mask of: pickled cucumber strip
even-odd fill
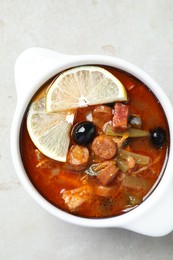
[[[110,125],[107,125],[105,132],[106,135],[113,136],[119,136],[121,137],[126,136],[126,138],[128,137],[132,138],[139,137],[145,137],[150,135],[149,131],[145,130],[138,129],[134,128],[129,128],[127,131],[123,132],[115,132],[113,129],[112,125],[108,124]]]
[[[133,158],[137,164],[141,164],[144,165],[149,164],[150,160],[150,157],[143,155],[131,152],[121,149],[119,152],[119,157],[123,159],[127,159],[129,156],[133,157]]]
[[[120,158],[116,158],[116,163],[118,167],[121,171],[125,173],[126,172],[127,172],[129,168],[128,164],[125,160]]]

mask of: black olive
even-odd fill
[[[107,103],[104,105],[111,107],[112,109],[115,105],[115,102],[110,102],[112,103]]]
[[[86,145],[90,143],[94,138],[96,134],[96,129],[95,125],[92,122],[86,121],[78,123],[74,126],[72,135],[75,142],[76,143],[80,145]]]
[[[158,148],[162,147],[165,144],[166,140],[166,134],[164,130],[160,127],[153,129],[151,132],[150,138],[152,143],[154,147]]]

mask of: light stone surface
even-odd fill
[[[100,260],[105,259],[132,260],[146,260],[150,259],[164,260],[173,259],[173,233],[161,238],[153,238],[140,235],[129,231],[118,229],[95,229],[85,228],[68,224],[50,215],[34,202],[26,192],[19,182],[13,167],[9,149],[10,137],[9,139],[12,118],[17,101],[13,73],[15,60],[22,51],[29,47],[38,46],[69,54],[106,54],[122,58],[137,65],[147,72],[160,84],[173,102],[173,0],[147,0],[143,1],[135,0],[13,0],[0,0],[0,125],[0,161],[1,165],[0,176],[0,260],[40,260],[69,259]]]

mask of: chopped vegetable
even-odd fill
[[[130,123],[131,127],[137,128],[141,128],[142,124],[142,121],[140,116],[134,115],[130,115],[128,121]]]
[[[146,137],[150,135],[149,131],[138,129],[133,128],[129,128],[127,132],[129,133],[129,137],[133,138],[134,137]]]
[[[89,168],[85,170],[85,173],[88,175],[93,176],[97,176],[99,173],[99,171],[96,171],[94,167],[96,167],[100,164],[92,164]]]
[[[127,159],[127,163],[129,167],[130,170],[134,168],[136,164],[136,163],[133,157],[132,156],[128,156]]]
[[[132,157],[133,157],[133,158],[137,164],[141,164],[146,165],[144,164],[149,164],[150,160],[150,157],[143,155],[131,152],[121,149],[119,152],[119,157],[123,159],[126,159],[127,160],[129,156]]]
[[[110,161],[105,161],[101,163],[100,163],[93,167],[94,171],[98,171],[97,172],[103,169],[109,165],[111,164],[115,164],[115,161],[113,160],[108,160]]]
[[[98,127],[102,129],[105,123],[106,123],[112,120],[112,108],[108,106],[104,105],[99,105],[101,106],[98,106],[93,110],[92,115],[92,122]]]
[[[145,166],[144,166],[133,172],[133,175],[136,175],[142,172],[143,172],[149,168],[149,165]]]
[[[112,165],[116,163],[115,162],[114,160],[112,161],[105,161],[101,163],[93,164],[87,169],[86,168],[85,173],[91,176],[97,176],[101,171],[103,169],[109,165],[112,164]]]
[[[123,137],[126,133],[127,137],[129,137],[128,131],[124,132],[118,132],[114,131],[114,130],[111,124],[109,124],[106,126],[105,133],[105,134],[109,136],[122,137]]]
[[[127,197],[127,204],[129,204],[129,206],[135,206],[141,203],[141,199],[133,195],[129,194]]]
[[[118,132],[114,131],[112,125],[108,124],[105,130],[105,134],[107,135],[114,136],[120,136],[128,138],[128,137],[132,138],[141,137],[146,137],[150,135],[149,131],[133,128],[129,128],[127,131],[123,132]]]
[[[45,164],[49,162],[48,158],[45,158],[41,160],[36,166],[36,168],[44,166]]]
[[[118,157],[117,159],[116,157],[116,162],[118,167],[121,171],[125,173],[126,172],[128,171],[129,167],[127,162],[123,159]]]
[[[125,177],[122,182],[124,187],[136,190],[145,190],[147,187],[147,181],[144,179],[140,177],[136,176],[127,176],[129,175],[125,176]]]
[[[117,145],[119,149],[124,145],[126,138],[122,137],[113,137],[112,139]]]
[[[130,171],[134,168],[136,164],[135,159],[131,156],[126,157],[128,158],[121,158],[121,154],[120,153],[119,157],[116,158],[116,162],[119,169],[124,173],[128,171]]]

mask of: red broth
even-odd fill
[[[94,163],[103,163],[91,150],[91,144],[87,145],[90,154],[90,158],[84,169],[80,170],[76,170],[67,162],[64,163],[53,160],[43,155],[32,142],[28,133],[26,125],[27,110],[24,116],[21,128],[20,137],[20,147],[21,155],[26,172],[33,185],[44,198],[57,207],[71,214],[83,217],[92,218],[99,218],[117,216],[125,213],[141,204],[151,193],[157,185],[164,171],[169,151],[169,131],[167,121],[161,105],[153,93],[141,82],[130,74],[115,68],[103,66],[119,79],[125,87],[127,92],[128,97],[129,115],[139,115],[142,120],[142,129],[149,131],[159,127],[165,131],[166,135],[166,142],[159,148],[152,145],[150,137],[128,138],[125,142],[123,148],[124,150],[150,157],[150,162],[146,165],[136,165],[125,172],[119,170],[115,178],[108,183],[101,182],[97,176],[90,176],[84,172]],[[75,190],[75,201],[78,197],[82,187],[86,188],[89,195],[83,202],[70,210],[62,195],[64,191],[70,191]],[[87,121],[87,115],[99,106],[89,106],[77,110],[74,125],[79,122]],[[53,78],[41,87],[34,97],[31,102],[39,98],[41,94],[45,92]],[[97,135],[103,134],[103,127],[96,126]],[[71,138],[70,146],[74,144],[74,140]]]

